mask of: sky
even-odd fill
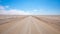
[[[60,15],[60,0],[0,0],[0,14],[7,15]]]

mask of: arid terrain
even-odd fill
[[[29,15],[24,15],[26,16],[22,15],[13,15],[15,16],[11,15],[0,15],[0,34],[60,34],[60,15],[33,15],[35,16]]]

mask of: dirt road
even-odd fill
[[[60,34],[60,31],[57,30],[51,26],[42,21],[38,20],[38,19],[31,16],[30,16],[28,17],[27,17],[21,20],[12,21],[11,23],[7,23],[7,24],[0,25],[0,34]]]

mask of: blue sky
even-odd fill
[[[20,12],[21,14],[32,14],[32,15],[60,15],[60,0],[0,0],[0,7],[2,7],[0,8],[0,14],[4,14],[4,13],[7,14],[8,13],[8,14],[13,14],[14,13],[14,14],[18,14]],[[4,8],[3,10],[1,8]],[[4,10],[4,11],[3,11]]]

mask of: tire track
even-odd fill
[[[36,24],[34,25],[38,24],[41,34],[60,34],[57,30],[50,26],[51,25],[46,24],[43,22],[33,17]],[[37,26],[36,25],[36,27],[37,27]]]
[[[18,26],[20,22],[19,21],[18,19],[16,24],[15,22],[9,29],[8,29],[1,33],[2,34],[8,34],[8,32],[12,30]],[[26,19],[26,18],[25,17],[25,19]],[[23,18],[23,20],[24,20],[24,19]],[[23,22],[23,21],[22,20],[22,22]]]
[[[35,18],[43,22],[44,22],[49,25],[56,29],[58,31],[60,31],[60,24],[59,23],[60,21],[56,21],[58,22],[51,20],[47,19],[43,19],[36,16],[32,16]]]
[[[23,25],[23,27],[20,34],[28,34],[26,33],[30,34],[31,34],[31,20],[30,22],[31,18],[32,17],[28,17],[25,22],[26,23],[24,27]],[[29,29],[29,33],[28,32]],[[29,28],[29,26],[30,26],[30,27]]]
[[[17,32],[18,34],[32,34],[32,32],[36,34],[35,32],[37,32],[37,34],[60,34],[60,33],[58,33],[58,31],[56,31],[56,29],[54,29],[53,27],[50,27],[51,26],[45,23],[46,22],[36,17],[33,16],[30,16],[25,18],[20,21],[20,20],[16,20],[16,22],[10,28],[4,31],[1,34],[10,34],[11,33],[11,31],[14,31],[15,30],[16,31],[16,29],[15,29],[17,26],[20,27],[19,32]],[[34,31],[32,29],[34,29]],[[35,28],[34,28],[35,25]],[[21,27],[23,27],[21,28]],[[34,31],[36,31],[34,32]],[[32,28],[33,27],[33,28]],[[14,32],[15,33],[15,32]]]

